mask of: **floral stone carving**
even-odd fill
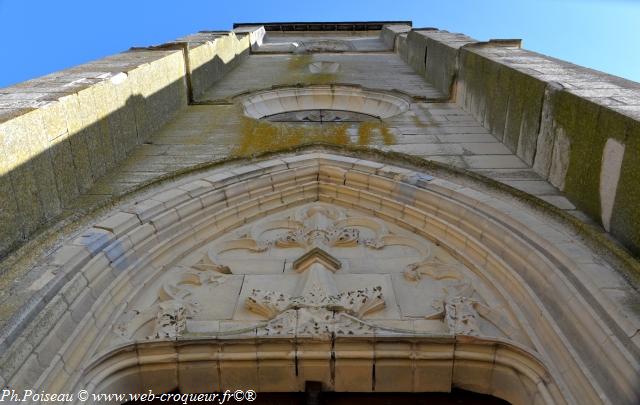
[[[366,325],[357,321],[361,318],[384,308],[385,304],[381,286],[372,287],[339,293],[337,289],[330,270],[321,263],[313,263],[304,274],[298,288],[298,293],[294,296],[288,294],[254,289],[247,298],[245,305],[250,311],[269,319],[262,332],[266,335],[310,335],[315,336],[335,334],[355,334],[364,332],[371,329]]]
[[[254,253],[265,253],[271,249],[301,248],[310,251],[314,248],[318,248],[325,252],[333,248],[339,248],[363,246],[376,250],[380,250],[387,246],[401,245],[413,247],[426,258],[429,254],[429,249],[414,239],[391,234],[383,222],[373,217],[351,217],[346,215],[345,211],[336,207],[320,204],[304,207],[288,219],[267,221],[254,225],[251,230],[239,238],[223,242],[210,249],[194,267],[201,270],[212,270],[226,274],[233,273],[230,268],[221,263],[220,255],[225,252],[236,250],[244,250]]]
[[[187,320],[199,312],[202,304],[196,299],[193,293],[195,289],[205,286],[217,286],[223,284],[226,280],[225,276],[212,269],[203,270],[178,266],[169,271],[158,291],[157,300],[155,304],[144,310],[133,309],[125,313],[125,319],[114,328],[117,334],[125,338],[132,338],[139,329],[149,322],[153,321],[153,331],[146,339],[175,338],[179,336],[185,331]]]

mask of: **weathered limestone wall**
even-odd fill
[[[249,53],[252,44],[261,43],[265,32],[263,27],[256,27],[251,30],[237,29],[235,33],[215,32],[202,32],[179,39],[175,43],[185,43],[188,48],[188,68],[192,95],[192,99],[196,100],[202,98],[204,92],[240,63]]]
[[[382,29],[380,36],[383,42],[389,47],[395,50],[397,49],[397,42],[399,38],[397,35],[407,33],[412,30],[409,25],[387,25]]]
[[[428,81],[447,97],[452,97],[453,86],[458,70],[458,51],[460,47],[476,41],[471,38],[461,34],[453,34],[433,29],[416,29],[405,34],[401,34],[397,36],[398,44],[397,51],[404,60],[417,72],[427,77]],[[384,31],[389,35],[390,30],[386,26]]]
[[[0,90],[0,166],[0,254],[60,213],[64,206],[88,188],[119,161],[126,157],[133,146],[144,141],[186,103],[183,56],[180,51],[141,51],[127,52]]]
[[[640,254],[640,104],[640,84],[581,67],[519,48],[519,40],[492,40],[488,42],[478,42],[464,36],[436,30],[415,30],[405,34],[397,34],[397,53],[437,88],[469,112],[511,150],[559,189],[580,209],[588,214],[634,253]]]
[[[492,50],[497,48],[502,51],[516,49],[518,45],[509,43],[488,43],[471,44],[461,52],[459,75],[457,87],[459,91],[457,102],[470,112],[487,128],[511,150],[528,164],[532,165],[536,151],[537,135],[539,130],[542,105],[546,84],[545,82],[502,64],[498,64],[484,57],[488,49]]]
[[[260,33],[249,32],[238,34],[202,33],[158,47],[139,48],[12,86],[0,90],[0,258],[63,211],[65,207],[125,158],[136,145],[148,142],[152,134],[173,118],[189,102],[191,90],[198,95],[234,67],[254,42],[261,38]]]
[[[545,175],[584,211],[602,223],[604,227],[636,254],[640,254],[640,86],[626,82],[639,87],[635,90],[630,89],[558,90],[549,87],[545,100],[545,113],[538,141],[538,152],[534,166],[536,170]],[[638,105],[633,109],[618,108],[605,105],[609,100],[590,100],[579,93],[589,94],[592,90],[594,94],[621,94],[610,100],[625,99]],[[635,92],[634,96],[624,97],[625,91]]]

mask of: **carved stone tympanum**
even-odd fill
[[[253,333],[262,336],[309,336],[325,338],[337,335],[367,335],[386,330],[384,325],[390,320],[396,330],[413,333],[412,320],[440,320],[451,334],[479,336],[494,334],[518,340],[522,335],[504,313],[490,305],[478,288],[479,280],[461,263],[434,244],[415,235],[400,231],[379,218],[363,215],[330,204],[314,203],[248,224],[220,240],[215,240],[193,256],[190,265],[175,266],[165,273],[157,284],[156,296],[146,300],[154,304],[132,306],[117,331],[122,338],[172,339],[193,333],[216,333],[220,329],[227,335]]]
[[[321,263],[314,263],[304,272],[297,288],[297,294],[293,296],[288,294],[254,289],[246,301],[245,305],[250,311],[269,319],[264,328],[264,335],[304,335],[321,336],[333,333],[340,334],[355,334],[363,331],[369,327],[357,321],[366,315],[384,309],[385,303],[382,293],[382,287],[378,286],[343,292],[338,292],[331,270]]]

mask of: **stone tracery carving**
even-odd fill
[[[336,207],[319,204],[298,210],[291,218],[284,220],[274,220],[257,224],[246,234],[237,239],[223,242],[209,250],[194,267],[202,270],[210,269],[223,273],[229,273],[233,272],[228,267],[221,263],[220,255],[231,250],[247,250],[254,253],[265,252],[272,248],[300,248],[308,250],[317,247],[324,249],[336,247],[349,247],[364,246],[378,251],[386,246],[409,246],[415,249],[426,259],[430,254],[430,249],[414,239],[391,234],[384,223],[376,218],[366,217],[348,217],[344,211]],[[366,229],[369,236],[363,235],[362,229]],[[277,231],[276,236],[269,236],[273,231]]]
[[[475,308],[475,305],[479,305],[477,301],[474,301],[467,298],[458,296],[458,297],[449,298],[444,303],[444,318],[451,332],[457,335],[480,335],[480,328],[478,324],[478,314]]]
[[[181,301],[171,300],[173,301],[161,302],[158,306],[158,310],[155,321],[154,334],[149,338],[174,338],[181,335],[186,328],[187,314],[186,306]]]
[[[293,335],[308,334],[316,336],[334,333],[343,334],[352,334],[363,331],[367,326],[354,321],[351,317],[359,319],[369,314],[384,309],[385,303],[381,286],[370,287],[339,293],[338,292],[330,270],[320,263],[315,263],[305,273],[298,288],[298,293],[294,296],[284,293],[254,289],[247,298],[245,305],[251,311],[268,319],[263,331],[267,335],[278,335],[289,334]]]
[[[461,280],[463,276],[461,271],[460,264],[451,264],[445,263],[437,257],[431,258],[430,256],[423,261],[415,263],[409,265],[404,272],[404,277],[409,281],[420,281],[424,275],[436,280],[449,279]]]
[[[518,339],[522,338],[521,334],[509,321],[505,316],[476,299],[470,298],[474,295],[475,289],[471,281],[463,275],[461,264],[457,263],[452,264],[444,262],[436,256],[429,254],[426,259],[420,262],[409,265],[404,273],[404,278],[410,282],[419,282],[425,276],[433,280],[446,282],[442,295],[433,300],[432,307],[437,311],[426,316],[427,319],[442,319],[447,325],[452,334],[475,336],[482,334],[479,323],[480,318],[484,318],[495,326],[506,335],[511,338]]]
[[[201,270],[201,268],[187,268],[179,266],[169,271],[159,289],[157,295],[157,303],[146,309],[129,311],[125,320],[116,326],[116,333],[123,337],[131,337],[143,325],[151,320],[155,321],[153,331],[146,339],[173,338],[180,336],[185,330],[187,320],[199,312],[202,304],[194,298],[194,289],[204,286],[218,286],[225,282],[225,276],[212,269]]]
[[[461,278],[451,277],[457,280],[444,289],[444,294],[433,300],[432,305],[436,312],[426,316],[425,319],[440,319],[446,323],[451,333],[458,335],[478,336],[483,334],[479,323],[481,318],[492,324],[509,338],[519,341],[526,341],[526,337],[516,328],[512,324],[507,317],[500,312],[484,304],[478,299],[472,298],[475,291],[471,281],[461,275]]]
[[[257,332],[264,335],[292,335],[309,334],[315,336],[342,334],[372,333],[375,326],[362,321],[363,317],[383,309],[385,305],[381,285],[339,293],[332,275],[343,266],[340,261],[326,251],[335,248],[361,247],[378,251],[391,246],[406,246],[415,250],[420,260],[406,266],[402,276],[410,283],[437,282],[443,293],[436,295],[431,305],[434,311],[425,318],[442,320],[455,335],[482,335],[480,319],[487,320],[510,337],[518,337],[520,332],[512,326],[507,317],[483,304],[479,298],[473,298],[475,290],[461,263],[451,262],[432,249],[431,245],[418,239],[390,232],[381,220],[371,217],[348,216],[344,209],[324,204],[315,204],[301,208],[285,219],[267,220],[259,222],[238,234],[238,238],[217,243],[188,269],[180,267],[168,272],[158,292],[157,304],[144,311],[134,312],[127,328],[120,331],[121,336],[130,336],[146,322],[153,321],[153,332],[146,338],[175,338],[185,332],[187,321],[199,312],[201,305],[194,297],[193,290],[204,285],[219,285],[232,270],[220,260],[220,255],[225,252],[236,250],[268,254],[270,249],[298,248],[307,251],[293,262],[292,269],[302,277],[294,294],[258,289],[252,291],[244,302],[246,309],[268,320]]]

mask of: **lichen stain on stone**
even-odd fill
[[[302,83],[307,84],[334,84],[337,80],[337,74],[333,73],[308,73],[302,79]]]
[[[311,85],[328,84],[332,84],[336,82],[338,78],[337,73],[313,73],[309,72],[308,67],[314,60],[312,54],[292,55],[288,60],[287,67],[294,83]]]
[[[243,117],[238,131],[240,139],[237,145],[231,153],[231,156],[238,157],[254,156],[264,152],[274,151],[306,144],[317,143],[327,143],[337,145],[351,145],[355,143],[350,140],[349,129],[356,125],[358,137],[356,144],[361,145],[391,145],[395,143],[395,137],[383,121],[366,121],[358,124],[346,123],[331,123],[304,125],[306,124],[291,124],[279,123]]]
[[[382,123],[381,123],[379,127],[383,140],[384,144],[387,145],[392,145],[396,143],[396,141],[395,136],[391,132],[386,124]]]
[[[346,145],[350,143],[347,124],[330,124],[314,126],[290,125],[252,119],[245,116],[242,120],[240,131],[240,140],[236,148],[232,151],[231,155],[236,157],[251,156],[264,152],[273,151],[300,145],[320,142],[338,145]]]
[[[289,58],[288,63],[288,70],[297,70],[306,68],[309,64],[313,62],[313,55],[309,54],[301,54],[297,55],[294,55]]]
[[[424,123],[417,115],[413,115],[412,118],[415,126],[420,128],[424,128],[429,126],[429,124],[428,123]]]
[[[382,121],[364,121],[358,125],[358,139],[357,143],[362,146],[371,145],[373,140],[372,136],[378,135],[383,144],[387,145],[391,145],[395,144],[395,136],[391,132],[386,124]]]
[[[640,189],[637,184],[640,184],[640,122],[628,120],[628,124],[625,135],[626,144],[625,157],[621,169],[621,173],[616,196],[611,223],[611,231],[615,237],[621,240],[625,246],[633,252],[636,256],[640,256]]]

